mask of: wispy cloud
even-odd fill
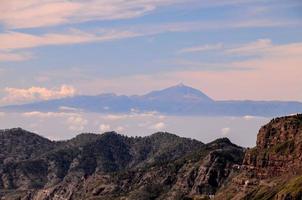
[[[136,118],[154,118],[163,119],[164,117],[164,116],[159,114],[159,113],[155,111],[151,111],[149,112],[132,112],[128,114],[112,114],[104,115],[102,118],[105,120],[114,121],[127,119]]]
[[[55,0],[57,1],[47,0],[43,1],[37,0],[22,1],[14,0],[8,1],[0,1],[0,21],[9,28],[28,28],[48,26],[70,23],[77,23],[92,20],[106,20],[127,19],[141,16],[152,11],[161,6],[169,5],[184,2],[180,0],[145,0],[147,1],[135,0],[130,1],[120,0],[103,1],[93,0],[79,0],[75,1]]]
[[[178,52],[187,53],[191,53],[203,51],[207,51],[216,50],[219,52],[229,56],[252,56],[269,57],[273,57],[277,59],[281,57],[287,56],[294,57],[298,57],[302,56],[302,43],[297,42],[297,43],[278,44],[274,44],[271,39],[263,38],[251,42],[240,44],[225,45],[220,43],[218,44],[209,44],[202,46],[196,46],[182,49]],[[211,66],[215,69],[215,65],[221,66],[226,64],[224,63],[204,63],[188,61],[181,61],[188,66],[193,65],[200,66],[204,65],[205,66]],[[236,65],[236,67],[230,63],[226,63],[231,69],[235,68],[240,69],[240,67]]]
[[[201,21],[197,22],[190,22],[168,23],[164,24],[142,25],[144,26],[139,25],[126,27],[122,27],[114,29],[106,29],[85,31],[77,29],[69,29],[68,31],[58,32],[51,32],[43,34],[34,34],[12,31],[7,31],[3,33],[0,33],[0,61],[21,61],[30,59],[35,56],[29,52],[19,52],[21,50],[44,46],[65,45],[72,45],[84,43],[99,42],[105,42],[145,36],[151,36],[164,33],[179,32],[185,32],[207,30],[215,29],[232,28],[260,27],[279,26],[290,26],[296,23],[294,22],[285,22],[263,21],[259,21],[246,22],[236,21],[227,22],[219,21],[209,23]],[[180,50],[180,53],[190,53],[195,52],[219,50],[223,48],[223,44],[220,43],[216,44],[210,44],[191,47]]]
[[[227,49],[225,52],[228,54],[239,55],[247,55],[260,54],[267,50],[271,49],[273,46],[272,41],[269,39],[259,39],[256,41],[245,44],[243,44],[237,47]]]
[[[240,0],[219,0],[221,1],[213,0],[174,0],[131,0],[133,1],[119,0],[104,1],[94,0],[78,0],[74,1],[58,0],[55,1],[51,0],[29,0],[25,1],[13,0],[8,1],[0,1],[0,22],[9,29],[24,28],[32,28],[50,26],[65,24],[79,23],[94,20],[110,20],[129,19],[139,17],[147,14],[161,7],[179,4],[186,4],[190,3],[192,6],[203,7],[214,7],[244,4],[254,4],[262,1]],[[256,11],[257,13],[263,10],[258,8]]]
[[[83,131],[85,127],[88,123],[88,120],[79,113],[73,112],[47,112],[34,111],[30,112],[27,112],[21,113],[22,116],[28,118],[34,118],[40,120],[40,121],[45,119],[49,120],[54,119],[60,118],[58,119],[63,119],[64,123],[65,124],[66,124],[69,130],[74,131]]]
[[[14,53],[7,51],[9,52],[4,51],[0,51],[0,62],[18,62],[26,60],[32,59],[33,57],[31,53],[23,52],[19,53],[21,52],[12,52]]]
[[[49,33],[41,35],[28,34],[19,32],[8,32],[0,34],[0,44],[1,42],[0,51],[0,62],[9,61],[22,61],[31,59],[35,56],[29,52],[23,52],[22,53],[23,49],[28,49],[43,46],[66,45],[70,45],[83,43],[96,42],[103,42],[116,40],[140,36],[140,34],[128,31],[118,30],[102,30],[94,32],[86,32],[74,29],[67,32],[61,33]]]
[[[37,47],[41,46],[58,45],[63,45],[83,43],[99,41],[99,42],[104,41],[108,41],[125,38],[134,37],[139,34],[127,31],[121,31],[109,30],[99,31],[95,33],[91,33],[73,29],[67,32],[63,33],[49,33],[42,35],[36,35],[17,32],[8,32],[0,34],[0,41],[1,45],[0,50],[4,50],[8,51],[9,50],[29,48]]]
[[[223,22],[225,21],[205,22],[201,21],[197,22],[182,22],[176,23],[156,24],[150,25],[122,27],[114,29],[106,29],[90,31],[84,31],[77,29],[73,29],[63,32],[56,32],[37,35],[38,34],[31,34],[13,31],[8,31],[0,34],[0,44],[1,42],[0,50],[9,50],[31,48],[42,46],[57,45],[66,45],[83,43],[94,42],[103,42],[136,37],[147,36],[170,32],[184,32],[213,29],[232,28],[252,27],[275,26],[291,26],[293,22],[284,22],[264,21],[260,20],[261,21],[235,21]],[[204,46],[192,47],[183,50],[183,52],[204,51],[222,48],[222,44],[209,44]]]
[[[175,66],[178,66],[178,68],[186,68],[189,72],[190,70],[192,71],[196,70],[205,71],[215,72],[216,71],[235,71],[248,70],[252,70],[255,68],[245,66],[237,65],[235,61],[233,62],[222,62],[224,61],[216,62],[218,61],[208,62],[197,61],[182,59],[178,59],[170,62]]]
[[[223,44],[221,43],[217,43],[219,44],[208,44],[199,46],[195,46],[182,49],[177,53],[186,53],[201,52],[208,51],[219,50],[223,48]]]

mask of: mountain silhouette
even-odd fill
[[[83,95],[59,99],[37,102],[20,105],[9,105],[0,108],[0,111],[9,112],[28,112],[32,111],[53,112],[64,111],[64,108],[71,108],[83,111],[102,113],[126,113],[133,112],[133,110],[140,112],[147,112],[154,111],[168,115],[176,115],[181,116],[185,115],[208,116],[244,116],[248,115],[272,117],[276,116],[292,114],[302,112],[302,102],[286,101],[253,101],[249,100],[241,101],[234,100],[228,101],[218,101],[211,98],[201,91],[183,84],[179,84],[177,85],[160,90],[150,92],[144,95],[135,95],[131,96],[123,95],[118,95],[111,93],[97,95],[93,96]]]

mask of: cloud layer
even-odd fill
[[[6,96],[1,99],[1,103],[6,104],[25,103],[40,100],[47,100],[68,97],[75,95],[75,88],[71,86],[66,85],[62,85],[60,88],[56,89],[49,89],[42,87],[33,87],[35,86],[26,89],[16,88],[11,88],[9,87],[5,88]]]

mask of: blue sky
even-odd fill
[[[139,94],[183,82],[201,90],[216,99],[270,99],[302,101],[302,24],[302,2],[298,0],[244,0],[147,0],[143,1],[105,0],[68,1],[62,0],[37,0],[23,1],[0,1],[0,104],[20,103],[57,98],[79,94],[97,94],[105,92],[115,92],[119,94]]]

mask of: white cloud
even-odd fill
[[[163,122],[159,122],[155,124],[150,127],[150,129],[153,129],[158,131],[162,131],[166,126],[167,125]]]
[[[22,116],[26,117],[30,117],[30,118],[34,117],[39,118],[65,118],[67,119],[71,117],[81,117],[81,114],[77,113],[67,112],[44,112],[36,111],[33,111],[29,112],[25,112],[21,114]]]
[[[61,106],[60,105],[59,110],[73,112],[80,111],[80,109],[72,107],[65,106]]]
[[[73,114],[61,112],[44,112],[36,111],[32,111],[30,112],[26,112],[22,113],[23,116],[28,117],[35,117],[42,118],[59,117],[64,117],[73,115]]]
[[[187,48],[182,49],[178,52],[181,53],[186,53],[201,52],[208,51],[219,50],[223,48],[223,44],[221,43],[217,43],[219,44],[208,44],[199,46],[195,46]]]
[[[122,132],[126,129],[122,126],[118,126],[116,129],[117,132]]]
[[[132,108],[129,110],[133,113],[138,113],[139,111],[140,110],[136,108]]]
[[[75,131],[83,131],[88,122],[87,120],[80,115],[74,115],[76,116],[72,116],[68,117],[67,121],[66,122],[68,125],[70,130]]]
[[[5,93],[6,91],[7,95],[1,99],[1,102],[5,104],[21,103],[25,103],[40,100],[47,100],[68,97],[75,95],[75,91],[74,87],[66,85],[62,85],[60,88],[56,89],[49,89],[42,87],[33,87],[35,86],[26,89],[16,88],[11,88],[9,87],[5,88]]]
[[[221,129],[221,133],[223,136],[227,136],[229,134],[231,129],[227,127]]]
[[[105,118],[103,119],[110,120],[114,121],[124,119],[130,116],[126,115],[127,114],[119,114],[121,115],[115,114],[110,114],[102,117]]]
[[[111,126],[108,124],[100,124],[99,129],[101,132],[107,132],[111,130]]]
[[[109,110],[111,108],[107,106],[106,106],[102,108],[105,110]]]
[[[21,114],[22,116],[30,118],[35,118],[42,119],[42,120],[46,118],[49,119],[58,119],[58,118],[62,119],[62,122],[67,125],[68,129],[74,131],[83,131],[85,127],[88,123],[88,119],[87,121],[82,115],[78,113],[64,112],[47,112],[34,111],[30,112],[25,112]]]
[[[247,115],[242,118],[246,120],[251,120],[255,118],[255,116],[254,116]]]
[[[140,113],[138,112],[133,112],[133,110],[132,109],[130,114],[109,114],[102,117],[103,119],[108,120],[115,121],[123,119],[138,118],[148,118],[159,117],[157,118],[162,119],[165,117],[161,115],[159,115],[159,113],[155,111],[145,112]]]

